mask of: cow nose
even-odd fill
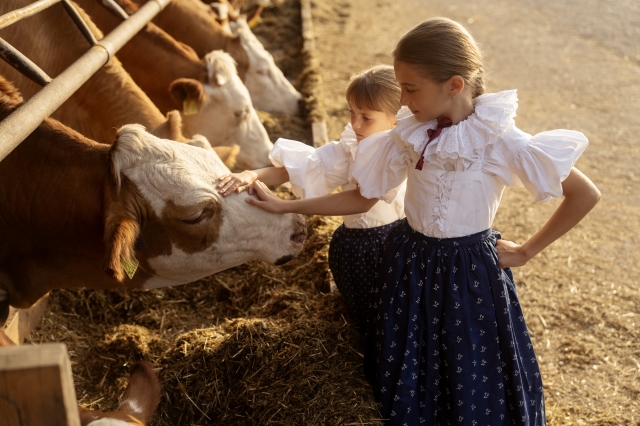
[[[290,239],[294,245],[302,246],[306,239],[307,234],[306,221],[304,216],[297,214],[294,218],[295,223],[294,224],[294,232],[291,234]]]

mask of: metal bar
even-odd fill
[[[53,80],[41,69],[34,63],[2,38],[0,38],[0,58],[1,58],[10,65],[28,78],[41,86],[45,86]]]
[[[61,105],[101,67],[128,41],[172,0],[151,0],[144,5],[92,48],[30,99],[15,110],[0,123],[0,162],[27,137],[51,114]]]
[[[71,18],[85,38],[87,39],[92,46],[97,44],[97,40],[91,30],[78,12],[69,0],[62,0],[64,6]]]
[[[19,21],[25,18],[33,15],[61,1],[62,0],[42,0],[35,2],[26,7],[9,12],[4,15],[0,16],[0,29]]]
[[[118,4],[113,0],[98,0],[101,4],[111,12],[122,19],[125,20],[129,18],[129,16],[127,12],[121,8],[119,4]]]

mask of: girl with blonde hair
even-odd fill
[[[316,149],[297,141],[280,139],[276,142],[270,156],[274,167],[228,175],[220,178],[219,191],[226,195],[246,189],[258,178],[273,187],[290,180],[295,195],[308,200],[329,194],[339,187],[344,191],[354,190],[357,185],[351,174],[359,141],[377,132],[391,129],[395,126],[400,108],[400,88],[395,79],[393,67],[386,65],[377,65],[353,76],[346,91],[346,99],[350,107],[350,122],[345,128],[339,141],[329,143]],[[343,223],[333,234],[329,249],[329,265],[337,287],[345,299],[350,315],[362,332],[366,330],[366,322],[375,276],[375,268],[383,241],[392,228],[404,217],[404,201],[405,182],[401,181],[366,213],[344,215]],[[401,114],[408,115],[406,108]]]

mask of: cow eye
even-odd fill
[[[256,71],[257,74],[263,76],[270,76],[270,70],[268,69],[261,69]]]
[[[209,208],[205,208],[197,218],[193,219],[185,219],[181,221],[184,223],[190,225],[194,225],[200,223],[205,220],[210,218],[214,215],[215,211],[213,209]]]

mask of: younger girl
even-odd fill
[[[346,92],[346,97],[351,109],[351,121],[345,128],[340,141],[327,144],[317,149],[296,141],[280,139],[275,144],[270,157],[275,167],[222,176],[218,185],[220,193],[227,195],[235,191],[240,192],[258,179],[275,186],[290,180],[297,197],[312,198],[329,194],[341,185],[344,191],[357,188],[351,174],[358,143],[363,139],[375,133],[393,128],[397,121],[396,114],[400,108],[400,88],[395,79],[393,67],[386,65],[378,65],[353,76]],[[377,202],[368,212],[344,216],[344,222],[333,234],[329,250],[329,264],[335,281],[346,302],[349,311],[359,328],[364,331],[371,293],[376,270],[369,266],[377,262],[382,243],[391,229],[404,217],[404,201],[405,181],[400,181],[392,191],[383,198],[386,202]],[[404,116],[409,115],[405,107]]]
[[[360,184],[359,192],[342,193],[340,202],[358,211],[407,178],[405,205],[406,219],[390,233],[383,247],[373,306],[369,347],[366,360],[375,366],[374,391],[384,416],[391,425],[546,425],[541,376],[509,267],[522,265],[578,223],[594,206],[601,196],[591,181],[573,167],[588,143],[583,134],[566,130],[548,131],[532,136],[515,127],[517,96],[515,90],[485,95],[481,55],[472,37],[462,26],[443,17],[424,21],[404,35],[393,52],[396,77],[402,88],[402,101],[414,115],[399,121],[393,130],[377,134],[360,143],[352,175]],[[505,187],[523,184],[539,202],[564,195],[564,200],[545,225],[521,245],[501,240],[490,228]],[[262,201],[250,199],[250,203],[271,211],[336,214],[341,206],[326,199],[284,201],[268,193],[264,185],[256,181],[255,190]]]

